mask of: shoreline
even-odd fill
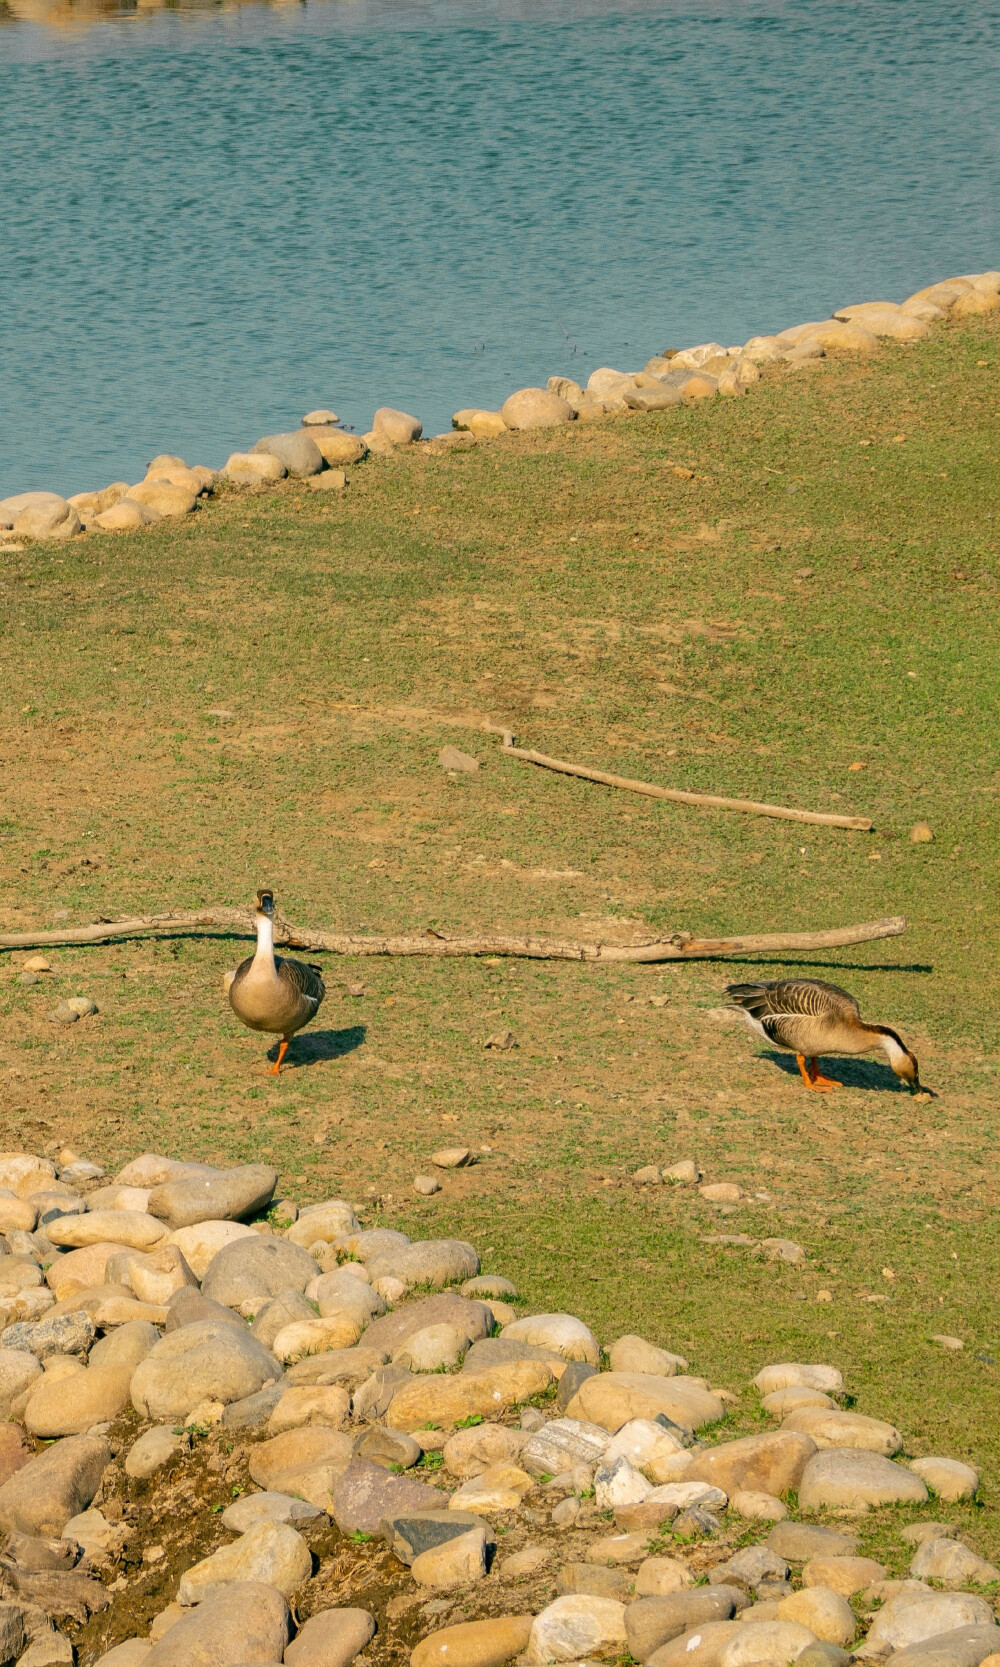
[[[938,280],[899,302],[876,301],[846,305],[824,320],[794,325],[773,335],[755,335],[740,347],[712,341],[655,355],[634,373],[600,366],[584,385],[563,376],[549,377],[544,387],[525,387],[510,394],[498,411],[469,406],[454,412],[451,430],[425,439],[420,418],[387,406],[375,411],[371,429],[360,437],[341,427],[335,411],[319,408],[304,415],[299,429],[265,436],[245,451],[232,453],[221,470],[187,462],[177,454],[161,453],[149,463],[144,479],[133,484],[121,481],[66,497],[45,490],[17,493],[0,500],[0,553],[19,553],[25,542],[62,542],[90,532],[133,532],[193,513],[221,481],[235,488],[257,488],[289,477],[308,482],[311,491],[343,491],[350,482],[345,470],[373,456],[390,456],[415,446],[426,456],[469,448],[511,432],[559,428],[569,423],[599,421],[613,414],[649,414],[711,399],[746,396],[761,379],[761,365],[783,365],[788,371],[831,355],[870,356],[887,344],[908,344],[927,339],[940,322],[1000,311],[1000,270]]]

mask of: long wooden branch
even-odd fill
[[[904,933],[907,921],[899,916],[856,925],[813,932],[759,934],[713,939],[680,933],[624,945],[500,934],[453,937],[431,930],[415,936],[367,937],[302,929],[280,917],[275,920],[275,942],[285,947],[346,955],[429,956],[496,956],[583,961],[650,963],[717,957],[742,953],[764,953],[844,947]],[[214,907],[205,910],[100,921],[90,926],[60,930],[0,934],[0,950],[39,948],[109,942],[114,939],[154,936],[179,936],[222,931],[231,936],[254,937],[253,915],[246,909]]]
[[[511,731],[504,734],[502,754],[561,773],[655,798],[691,806],[705,807],[752,814],[802,823],[835,827],[856,831],[873,832],[873,824],[870,819],[807,811],[765,803],[672,789],[559,760],[535,751],[514,746]]]

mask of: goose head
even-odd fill
[[[256,913],[273,920],[275,909],[273,892],[269,889],[260,889],[256,895]]]
[[[917,1058],[906,1046],[896,1032],[887,1027],[876,1026],[888,1062],[895,1075],[907,1086],[912,1095],[922,1091],[922,1086],[919,1079],[919,1070]]]

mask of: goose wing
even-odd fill
[[[280,957],[275,959],[279,978],[288,985],[305,1001],[311,1004],[314,1014],[326,994],[320,967],[289,958]]]
[[[771,1040],[789,1046],[798,1046],[797,1034],[803,1027],[797,1020],[856,1022],[860,1016],[857,1001],[845,989],[821,980],[790,979],[728,986],[725,992],[732,1004],[747,1013]]]

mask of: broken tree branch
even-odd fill
[[[807,811],[764,803],[671,789],[556,759],[532,750],[515,747],[513,734],[507,730],[504,734],[502,754],[558,772],[613,787],[677,803],[759,815],[784,820],[868,832],[874,831],[871,819]]]
[[[766,953],[843,947],[902,934],[907,927],[904,917],[890,917],[868,923],[813,932],[794,932],[711,939],[680,933],[625,945],[500,934],[453,937],[431,930],[412,936],[365,937],[300,928],[280,917],[275,919],[275,942],[283,947],[354,956],[501,956],[582,961],[652,963],[716,957],[744,953]],[[132,917],[64,930],[0,934],[0,950],[37,948],[102,943],[117,939],[153,936],[184,936],[221,931],[230,937],[253,938],[256,932],[251,910],[214,907],[194,912]]]

